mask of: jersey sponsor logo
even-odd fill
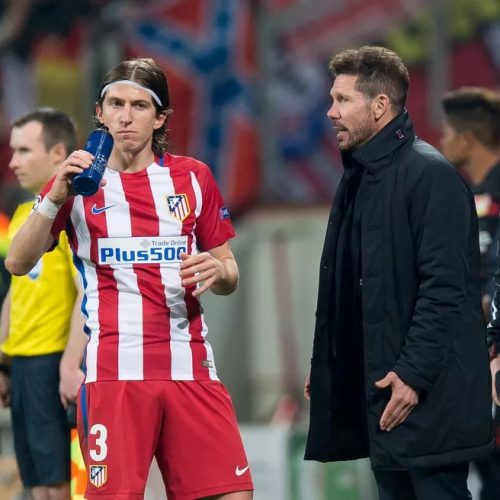
[[[219,218],[220,220],[224,220],[230,218],[229,208],[225,207],[226,206],[219,208]]]
[[[89,479],[90,483],[99,488],[104,485],[107,481],[107,465],[90,465],[89,472]]]
[[[115,265],[148,264],[180,263],[180,253],[187,253],[187,236],[178,236],[176,237],[128,237],[98,238],[98,256],[100,265]]]
[[[94,215],[98,215],[103,213],[107,210],[115,206],[116,205],[110,205],[101,207],[97,207],[97,206],[94,202],[94,204],[91,208],[91,213]]]
[[[211,360],[207,359],[203,360],[202,361],[202,366],[205,368],[213,368],[213,362]]]
[[[241,469],[240,470],[239,466],[236,466],[235,473],[236,476],[242,476],[249,468],[249,464]]]
[[[178,194],[174,195],[166,196],[167,203],[170,214],[176,219],[182,222],[190,213],[190,208],[188,199],[186,194]]]

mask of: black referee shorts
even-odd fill
[[[59,398],[59,364],[62,352],[47,355],[26,357],[14,357],[11,370],[11,409],[15,451],[22,481],[25,487],[43,486],[70,481],[70,432],[66,413]]]

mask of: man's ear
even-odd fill
[[[464,141],[466,147],[470,149],[471,148],[477,144],[478,140],[476,136],[473,132],[472,130],[465,130],[460,132],[461,140]]]
[[[57,143],[51,147],[49,151],[49,154],[53,164],[58,165],[63,162],[66,158],[71,152],[66,151],[66,146],[62,143]]]
[[[389,98],[386,94],[378,94],[372,101],[372,109],[376,120],[380,120],[388,111],[390,109],[391,105]]]
[[[98,102],[96,102],[95,107],[95,115],[98,121],[103,125],[102,116],[102,107],[100,103]]]
[[[168,109],[158,114],[155,121],[154,128],[156,130],[162,127],[164,123],[168,123],[168,120],[173,111],[171,108]]]

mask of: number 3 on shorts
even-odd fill
[[[91,459],[95,461],[101,461],[106,459],[107,455],[107,446],[106,442],[107,438],[107,428],[102,424],[94,424],[90,430],[90,434],[96,436],[95,445],[97,449],[90,448],[89,451]]]

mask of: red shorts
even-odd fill
[[[169,500],[187,500],[237,491],[253,490],[252,480],[230,396],[223,385],[217,381],[101,381],[82,385],[78,410],[78,427],[82,452],[88,473],[88,483],[85,497],[89,500],[94,498],[120,500],[142,499],[152,458],[156,457],[166,488]]]

